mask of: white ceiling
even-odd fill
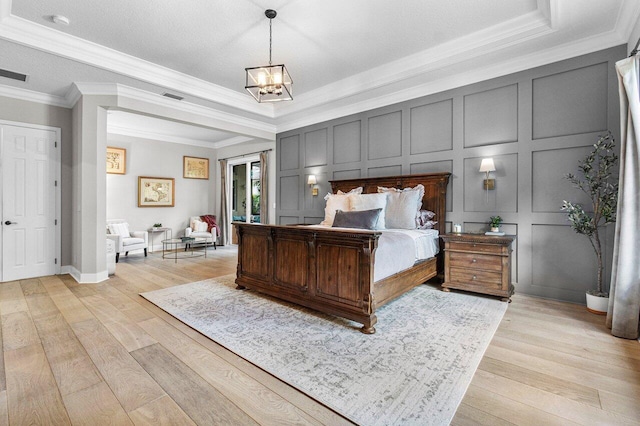
[[[280,131],[408,99],[626,43],[640,16],[640,0],[395,0],[351,0],[347,1],[259,0],[194,0],[178,5],[175,1],[85,0],[0,0],[0,67],[30,75],[26,83],[0,78],[0,94],[37,92],[53,103],[67,103],[72,82],[117,84],[157,94],[168,91],[185,97],[184,103],[260,121]],[[273,63],[285,63],[294,80],[294,101],[274,105],[256,103],[244,89],[244,68],[268,63],[269,20],[263,14],[268,7],[279,11],[273,22]],[[131,114],[110,115],[110,128],[148,127],[157,132],[163,127],[147,117],[131,121]],[[215,130],[205,135],[201,126],[189,131],[187,140],[223,144],[239,134]],[[50,19],[53,14],[65,15],[72,23],[68,26],[55,25]],[[177,138],[176,131],[186,132],[185,123],[172,124],[168,136]]]

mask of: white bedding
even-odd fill
[[[377,231],[382,233],[378,241],[378,247],[374,255],[374,282],[383,279],[408,268],[412,267],[416,261],[430,258],[435,256],[439,252],[438,231],[433,229],[424,230],[412,229],[386,229]],[[339,231],[354,231],[350,228],[337,228],[320,225],[310,225],[314,227]]]

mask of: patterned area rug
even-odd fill
[[[377,310],[377,332],[373,335],[364,335],[358,331],[360,325],[347,320],[326,315],[249,291],[235,290],[234,275],[222,277],[140,294],[178,319],[235,353],[359,424],[369,425],[412,424],[449,424],[470,382],[479,363],[507,308],[507,304],[494,299],[459,293],[445,293],[424,284]]]

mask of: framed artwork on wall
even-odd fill
[[[174,207],[175,203],[175,191],[174,178],[148,177],[138,176],[138,207]]]
[[[183,178],[198,179],[209,179],[209,158],[203,158],[184,156],[183,159]]]
[[[107,147],[106,154],[106,172],[110,174],[126,174],[126,149],[122,148],[112,147]]]

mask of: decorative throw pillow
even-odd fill
[[[113,223],[115,224],[110,224],[108,225],[109,231],[111,234],[115,234],[120,235],[124,238],[130,238],[129,226],[128,223]]]
[[[416,229],[416,214],[418,211],[418,206],[422,201],[419,191],[412,191],[399,192],[393,191],[386,192],[387,196],[387,204],[385,216],[386,226],[389,229]]]
[[[437,222],[430,221],[435,217],[435,213],[431,211],[427,210],[418,210],[416,217],[416,225],[418,229],[432,229]]]
[[[332,227],[340,227],[364,229],[372,230],[377,229],[378,223],[381,217],[382,209],[380,208],[376,208],[378,209],[354,211],[347,211],[337,210],[335,216]]]
[[[350,209],[349,194],[358,194],[362,193],[363,187],[358,187],[351,190],[347,193],[341,192],[343,191],[338,191],[338,194],[333,194],[329,193],[323,198],[326,200],[325,215],[325,219],[321,223],[321,225],[332,226],[333,221],[337,210],[349,211]]]
[[[417,228],[420,229],[433,229],[434,227],[438,222],[436,221],[427,221],[422,225]]]
[[[195,225],[194,232],[207,232],[208,228],[208,224],[205,222],[199,221],[195,221]]]
[[[386,226],[385,221],[385,210],[387,202],[387,198],[386,194],[380,194],[377,193],[373,194],[353,194],[349,195],[350,205],[350,211],[356,211],[369,210],[381,208],[382,209],[376,229],[385,229]]]

